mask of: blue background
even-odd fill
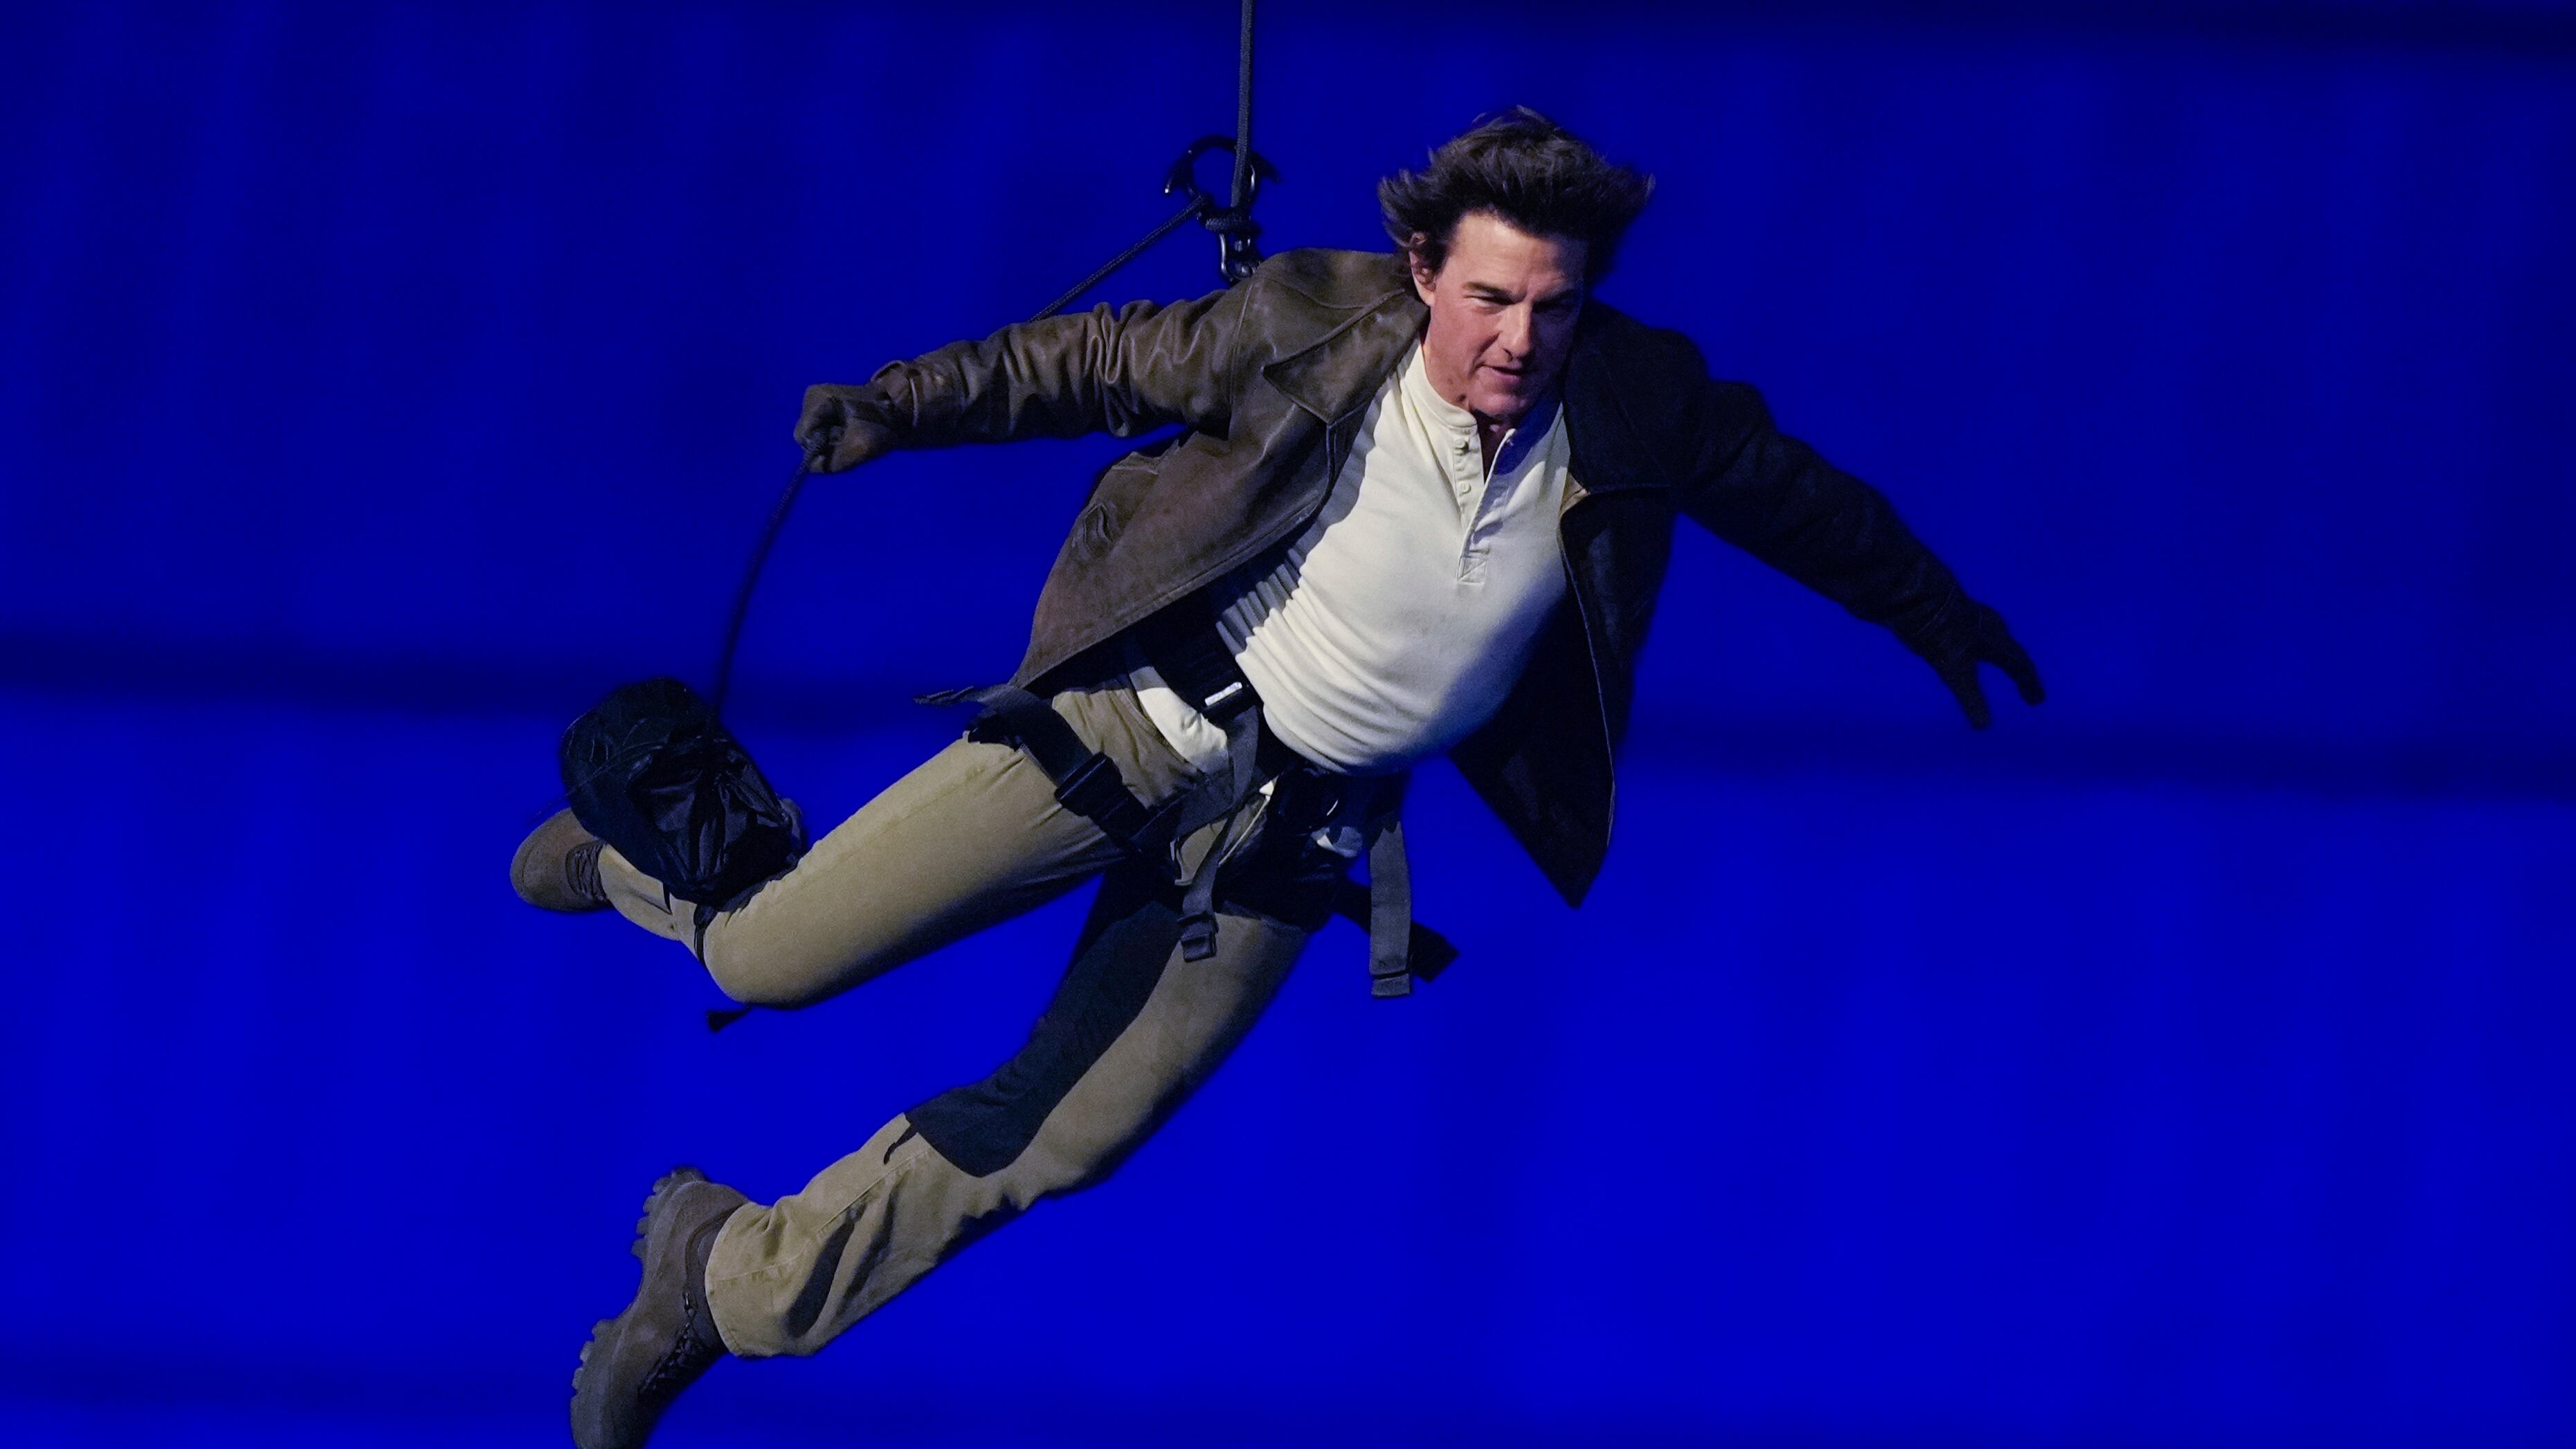
[[[1583,912],[1566,912],[1445,765],[1426,770],[1413,820],[1421,909],[1469,958],[1408,1003],[1370,1002],[1355,933],[1334,928],[1227,1071],[1107,1188],[1042,1208],[808,1362],[725,1366],[676,1409],[660,1442],[929,1444],[2542,1445],[2576,1443],[2576,752],[2576,489],[2576,11],[2559,4],[1438,6],[1278,0],[1265,8],[1257,143],[1286,173],[1261,204],[1269,245],[1380,246],[1371,183],[1491,109],[1533,103],[1661,179],[1605,297],[1692,336],[1834,460],[1879,484],[2034,651],[2055,697],[1979,736],[1894,643],[1703,535],[1684,537],[1649,657],[1609,874]],[[708,667],[738,569],[786,469],[799,390],[1022,317],[1161,218],[1168,157],[1232,119],[1233,6],[85,4],[0,16],[0,694],[10,1047],[0,1054],[0,1437],[12,1443],[557,1444],[575,1346],[632,1288],[626,1233],[647,1182],[684,1159],[766,1198],[1015,1045],[1060,967],[1080,902],[1050,908],[815,1010],[705,1033],[713,991],[683,954],[610,921],[542,917],[511,898],[502,863],[551,790],[555,733],[611,683]],[[1110,439],[904,456],[810,490],[754,610],[734,723],[811,812],[851,810],[954,728],[903,700],[1008,671],[1044,568]],[[1168,299],[1213,286],[1214,244],[1185,234],[1106,289]]]

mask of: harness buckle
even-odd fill
[[[1213,910],[1203,910],[1184,916],[1181,921],[1179,939],[1184,961],[1195,962],[1211,959],[1216,953],[1217,926]]]
[[[1103,754],[1094,752],[1056,786],[1055,799],[1074,813],[1094,819],[1117,812],[1137,810],[1135,798],[1128,792],[1116,764]]]

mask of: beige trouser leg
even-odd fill
[[[967,1245],[1047,1197],[1085,1188],[1104,1178],[1214,1071],[1268,1004],[1307,941],[1308,931],[1264,917],[1221,908],[1215,958],[1182,961],[1169,905],[1147,904],[1122,917],[1142,870],[1128,864],[1105,881],[1087,944],[1027,1047],[987,1081],[946,1094],[884,1124],[866,1143],[775,1204],[738,1209],[713,1245],[706,1291],[726,1346],[744,1356],[810,1354]],[[1083,1019],[1117,1011],[1138,995],[1142,1007],[1104,1043],[1081,1040]],[[1024,1113],[1034,1092],[1043,1115]],[[1064,1088],[1047,1109],[1049,1086]]]
[[[709,1303],[728,1347],[747,1356],[810,1353],[964,1246],[1044,1198],[1099,1182],[1215,1069],[1265,1007],[1306,942],[1308,930],[1222,901],[1215,958],[1181,961],[1173,905],[1151,869],[1129,860],[1092,825],[1058,805],[1046,775],[1017,748],[960,740],[882,793],[815,844],[795,868],[707,926],[700,959],[728,996],[757,1005],[796,1006],[818,1001],[1110,871],[1065,980],[1027,1045],[988,1080],[943,1095],[887,1122],[866,1143],[775,1204],[737,1209],[715,1242],[708,1272]],[[1112,758],[1140,798],[1159,803],[1197,781],[1120,683],[1053,701],[1079,736]],[[601,853],[601,878],[619,912],[639,925],[685,944],[696,940],[691,904],[674,900],[611,849]],[[1191,859],[1230,826],[1223,820],[1192,837]]]
[[[790,1008],[816,1003],[926,953],[1059,896],[1123,857],[1094,825],[1055,802],[1053,784],[1023,752],[1004,744],[959,739],[880,794],[814,844],[793,869],[765,886],[738,910],[718,914],[707,927],[700,959],[721,990],[745,1004]],[[1059,694],[1053,703],[1082,739],[1117,763],[1131,790],[1152,804],[1197,779],[1138,706],[1121,680],[1097,689]],[[672,897],[611,848],[600,853],[600,878],[614,906],[630,921],[686,945],[696,942],[692,904]]]

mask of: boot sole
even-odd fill
[[[677,1167],[653,1183],[638,1218],[630,1250],[641,1266],[647,1255],[650,1231],[656,1211],[666,1194],[685,1184],[708,1181],[702,1172],[692,1167]],[[594,1323],[590,1336],[581,1347],[571,1385],[576,1401],[580,1398],[594,1350],[625,1315],[622,1311],[617,1317],[599,1320]],[[640,1271],[637,1296],[641,1297],[644,1287]],[[628,1311],[632,1311],[633,1303],[631,1299]]]

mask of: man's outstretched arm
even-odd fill
[[[1222,431],[1230,415],[1246,285],[1177,303],[1138,302],[1009,326],[979,341],[954,343],[910,360],[889,363],[863,385],[817,385],[808,389],[796,429],[797,444],[810,452],[829,444],[818,470],[836,472],[891,450],[1107,432],[1130,437],[1171,425]]]
[[[1984,728],[1992,717],[1977,675],[1980,663],[1997,665],[2012,680],[2025,704],[2040,703],[2045,694],[2034,664],[1994,610],[1968,596],[1946,565],[1901,522],[1888,499],[1871,486],[1825,462],[1809,445],[1777,430],[1759,394],[1746,384],[1708,380],[1695,349],[1688,360],[1696,380],[1680,434],[1694,443],[1677,494],[1681,510],[1716,534],[1871,622],[1884,625],[1931,666],[1957,698],[1972,727]]]

